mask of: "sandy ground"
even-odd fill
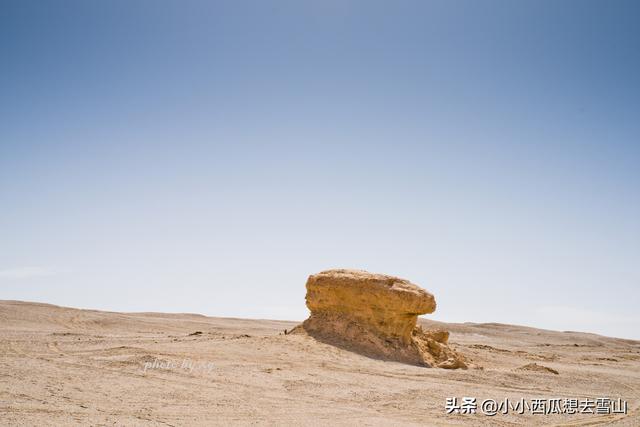
[[[120,313],[72,309],[43,304],[0,300],[0,425],[232,425],[527,425],[640,425],[640,342],[572,332],[558,332],[500,324],[437,324],[451,330],[451,344],[483,369],[457,370],[431,369],[372,359],[315,341],[306,335],[286,335],[282,332],[295,326],[295,322],[204,317],[192,314]],[[535,414],[516,405],[522,397],[531,405],[533,399],[544,399],[548,409],[553,406],[549,399],[578,399],[578,405],[603,397],[628,401],[628,414]],[[447,397],[475,397],[479,406],[475,414],[446,414],[445,405]],[[517,409],[491,416],[483,414],[479,404],[488,398],[499,402],[509,398]],[[519,369],[532,363],[556,370],[558,374],[545,370]],[[541,401],[534,401],[535,409],[540,410]],[[421,321],[426,328],[436,323]]]

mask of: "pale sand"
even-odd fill
[[[285,335],[281,332],[296,326],[296,322],[215,318],[191,314],[119,313],[72,309],[43,304],[0,301],[0,425],[253,425],[539,425],[640,425],[640,342],[572,332],[558,332],[500,324],[446,324],[422,321],[425,327],[436,325],[450,330],[452,347],[469,357],[484,369],[456,370],[430,369],[369,358],[321,343],[305,335]],[[628,400],[628,415],[517,415],[445,415],[445,398],[471,396],[479,399],[589,398],[608,397]],[[522,370],[517,368],[533,363],[559,371],[558,376],[546,370]],[[143,369],[157,360],[178,365],[170,369]],[[191,372],[181,366],[185,358],[195,366]]]

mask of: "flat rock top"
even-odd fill
[[[324,306],[347,305],[367,305],[380,306],[392,311],[407,312],[418,314],[424,314],[433,312],[436,306],[434,296],[417,285],[405,279],[389,275],[372,273],[362,270],[340,269],[331,269],[310,276],[307,282],[307,304],[311,310]],[[337,299],[333,301],[327,298],[327,292],[333,291]],[[353,301],[352,297],[358,297]]]
[[[408,280],[393,276],[384,274],[374,273],[369,272],[364,270],[352,269],[329,269],[316,274],[313,276],[318,276],[339,277],[348,278],[354,280],[366,280],[387,281],[389,280],[394,281],[398,281],[410,283]]]
[[[412,283],[409,281],[399,277],[377,273],[372,273],[364,270],[352,269],[331,269],[320,272],[312,276],[324,277],[341,278],[350,280],[365,281],[392,282],[397,282]]]
[[[335,281],[344,284],[348,284],[354,282],[366,283],[372,286],[380,286],[390,288],[395,287],[399,290],[416,291],[419,293],[426,292],[425,290],[405,279],[384,274],[372,273],[363,270],[349,269],[333,269],[323,271],[317,274],[310,276],[310,280],[319,281]]]

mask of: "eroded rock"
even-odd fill
[[[292,332],[305,332],[325,342],[373,357],[420,365],[447,368],[466,368],[464,358],[448,346],[448,332],[440,330],[426,331],[416,325],[418,315],[435,312],[436,305],[434,296],[423,289],[407,280],[396,277],[356,270],[328,270],[309,277],[306,286],[307,290],[306,303],[311,312],[310,318]]]

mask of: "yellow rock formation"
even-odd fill
[[[295,332],[305,332],[319,340],[372,357],[414,364],[447,368],[467,368],[464,359],[447,345],[448,331],[424,331],[416,325],[418,315],[432,313],[436,309],[435,296],[407,280],[396,277],[356,270],[328,270],[309,277],[306,286],[307,290],[306,303],[312,314]]]

